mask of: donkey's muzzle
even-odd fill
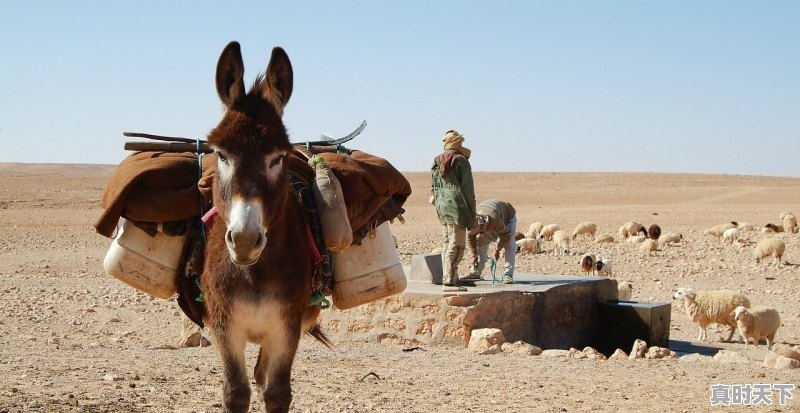
[[[238,231],[227,230],[226,235],[226,242],[232,261],[237,264],[242,265],[252,265],[257,261],[266,243],[266,238],[264,234],[259,231],[248,230]]]
[[[261,220],[261,208],[259,204],[255,202],[247,202],[235,200],[231,210],[229,225],[225,236],[225,240],[230,254],[231,260],[235,263],[241,265],[251,265],[258,261],[258,259],[266,244],[266,232]]]

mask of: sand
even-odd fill
[[[180,319],[177,303],[142,294],[103,273],[102,260],[110,241],[92,230],[104,188],[114,166],[0,164],[0,412],[197,412],[221,410],[221,367],[214,347],[162,350],[179,339]],[[724,364],[702,357],[661,360],[606,361],[506,354],[480,356],[463,349],[428,347],[405,353],[403,345],[339,342],[333,352],[304,337],[293,369],[294,411],[517,411],[709,411],[710,384],[800,383],[800,370],[779,370],[761,366],[764,350],[743,352],[739,343],[722,343],[726,333],[716,326],[709,328],[707,343],[696,343],[697,331],[674,302],[670,339],[705,346],[713,355],[717,348],[742,352],[750,360],[740,364]],[[749,222],[758,227],[777,222],[780,212],[800,210],[800,179],[756,176],[631,173],[475,173],[478,200],[497,198],[509,201],[518,209],[518,226],[524,230],[532,222],[556,223],[569,231],[582,221],[596,222],[599,233],[614,233],[627,220],[659,224],[664,232],[682,232],[685,241],[647,255],[626,242],[599,246],[583,239],[573,243],[573,255],[588,251],[614,260],[615,279],[633,281],[635,300],[670,302],[676,287],[689,286],[699,289],[725,288],[745,292],[753,303],[776,306],[783,319],[776,341],[783,345],[800,344],[800,235],[777,234],[788,246],[782,267],[754,263],[751,245],[744,248],[723,244],[702,230],[730,220]],[[393,224],[402,260],[408,265],[412,256],[440,246],[440,225],[428,200],[428,173],[407,173],[415,192],[406,204],[405,225]],[[517,257],[518,272],[581,275],[576,255],[562,257],[547,253]],[[759,407],[774,411],[800,411],[800,395],[784,406]],[[251,347],[247,353],[249,369],[254,365],[256,352]],[[261,407],[258,395],[253,395],[252,411]],[[748,233],[754,241],[766,236],[759,231]]]

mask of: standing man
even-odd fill
[[[498,200],[486,200],[477,206],[477,225],[469,231],[467,243],[472,259],[471,263],[472,267],[469,276],[465,277],[466,280],[480,280],[482,271],[485,266],[489,247],[492,242],[499,241],[494,254],[495,261],[499,259],[500,251],[504,249],[504,267],[503,280],[504,284],[512,284],[515,263],[516,245],[515,241],[516,221],[516,211],[510,203]]]
[[[443,137],[444,151],[434,159],[432,169],[431,182],[432,194],[431,199],[435,205],[445,238],[442,256],[443,278],[443,291],[467,291],[461,284],[458,275],[458,265],[463,257],[466,246],[466,233],[468,228],[472,227],[476,214],[476,205],[473,180],[469,158],[472,152],[467,148],[462,146],[464,139],[463,135],[454,130],[448,130]]]

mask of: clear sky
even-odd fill
[[[323,133],[342,137],[367,119],[368,127],[350,146],[387,158],[401,171],[426,171],[441,148],[441,134],[454,127],[465,135],[474,171],[583,171],[678,172],[800,176],[800,1],[280,1],[226,2],[194,1],[47,1],[5,0],[0,5],[0,162],[117,163],[125,156],[123,130],[203,139],[222,113],[213,82],[216,60],[231,39],[241,42],[248,86],[259,72],[264,72],[272,46],[284,46],[292,61],[295,75],[294,93],[284,116],[292,141],[316,139]]]

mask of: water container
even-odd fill
[[[339,253],[350,246],[353,239],[351,226],[348,217],[341,185],[338,179],[320,155],[316,155],[308,162],[313,163],[315,174],[312,186],[315,202],[319,212],[319,216],[323,231],[323,237],[326,248],[332,252]]]
[[[159,231],[154,237],[150,235],[127,220],[124,220],[116,238],[112,243],[105,257],[103,264],[106,273],[122,281],[139,290],[160,298],[170,298],[177,290],[178,270],[187,236],[169,236]]]
[[[334,283],[332,298],[335,306],[343,310],[399,293],[405,290],[407,282],[404,271],[395,247],[389,224],[386,222],[376,227],[374,239],[368,236],[363,239],[361,245],[352,245],[341,252],[333,255]]]

